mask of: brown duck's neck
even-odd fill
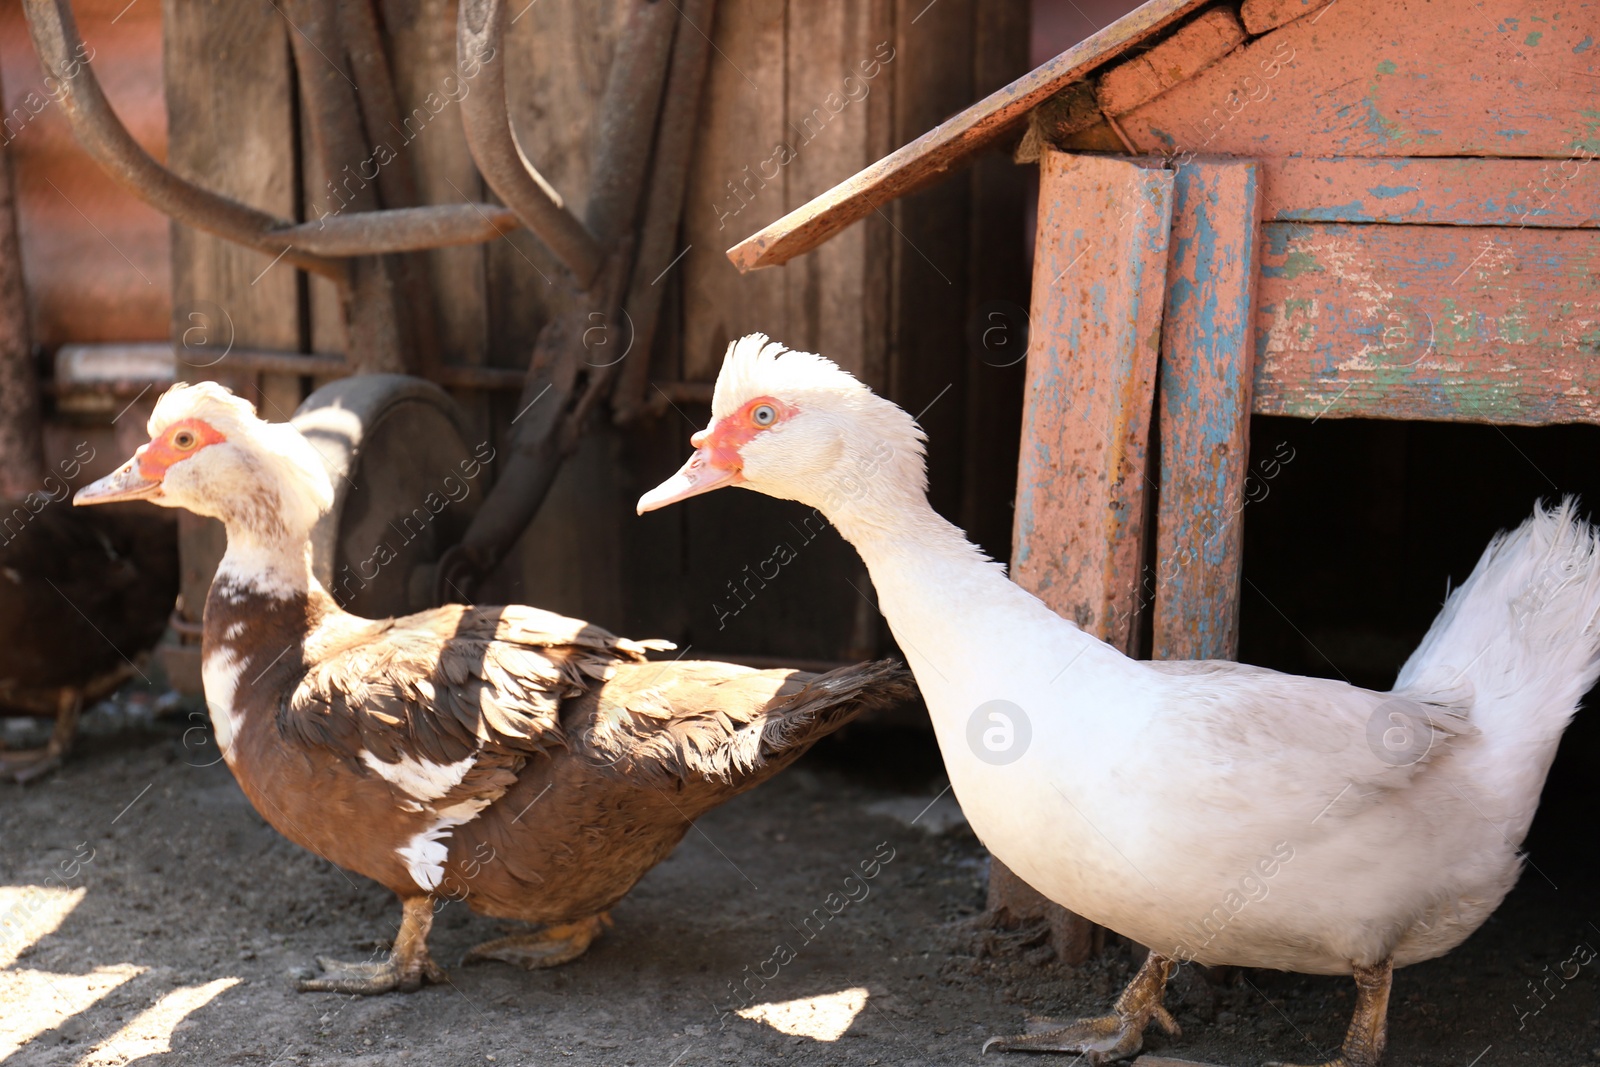
[[[226,646],[239,655],[245,648],[282,648],[306,641],[329,617],[343,612],[313,574],[309,534],[279,530],[263,533],[237,523],[228,523],[227,544],[206,597],[202,647],[206,652]]]

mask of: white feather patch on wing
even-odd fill
[[[382,778],[419,801],[430,802],[443,797],[459,784],[478,758],[475,753],[451,764],[440,764],[405,756],[393,763],[387,763],[378,759],[371,751],[363,749],[358,753],[361,760]]]
[[[409,873],[418,886],[425,891],[431,892],[438,887],[443,878],[443,865],[448,858],[448,838],[453,828],[469,822],[492,802],[486,798],[473,798],[440,810],[438,820],[430,827],[413,835],[409,842],[396,850],[397,855],[405,862]]]

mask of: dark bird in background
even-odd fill
[[[179,569],[174,525],[133,506],[77,511],[61,501],[40,506],[37,499],[0,501],[0,715],[56,717],[50,740],[40,749],[0,752],[0,775],[27,782],[59,763],[73,743],[82,708],[106,696],[142,671],[135,662],[161,639],[177,595]]]

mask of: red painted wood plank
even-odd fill
[[[1591,230],[1555,230],[1274,223],[1265,226],[1258,298],[1254,411],[1304,417],[1365,417],[1533,424],[1600,420],[1600,236]]]
[[[1062,615],[1130,652],[1136,632],[1132,624],[1142,549],[1147,447],[1166,274],[1173,174],[1117,160],[1047,151],[1042,161],[1026,394],[1014,534],[1012,577]]]
[[[1315,12],[1328,4],[1330,0],[1243,0],[1240,11],[1242,20],[1249,33],[1253,35],[1262,34],[1289,22]]]
[[[1203,659],[1236,657],[1240,569],[1253,363],[1253,309],[1259,230],[1259,173],[1254,163],[1194,163],[1180,167],[1176,176],[1157,405],[1160,426],[1161,456],[1152,655],[1156,658]]]
[[[1342,0],[1241,47],[1185,83],[1117,120],[1138,151],[1195,152],[1248,156],[1477,156],[1565,158],[1579,148],[1600,152],[1600,113],[1595,94],[1600,77],[1600,49],[1592,45],[1600,19],[1600,0],[1477,0],[1445,5],[1423,0]]]
[[[779,265],[820,245],[838,231],[893,200],[942,177],[949,170],[1021,122],[1034,107],[1100,65],[1201,5],[1205,0],[1150,0],[1045,64],[957,114],[916,139],[727,250],[728,257],[742,271]]]
[[[1100,106],[1107,115],[1120,115],[1183,82],[1242,43],[1246,34],[1237,16],[1230,8],[1211,8],[1141,55],[1127,60],[1100,75],[1096,90]]]
[[[1567,228],[1600,226],[1600,165],[1593,164],[1597,153],[1581,150],[1564,160],[1451,159],[1271,158],[1261,160],[1267,219],[1278,221],[1303,221],[1508,226],[1515,227]]]

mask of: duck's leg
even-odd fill
[[[325,973],[322,977],[301,980],[298,984],[300,992],[320,991],[372,995],[393,991],[414,992],[426,982],[438,983],[446,980],[445,972],[431,960],[426,944],[433,917],[431,897],[419,896],[404,899],[402,924],[388,958],[380,963],[342,962],[320,957],[318,961]]]
[[[581,956],[606,925],[612,924],[607,912],[573,922],[547,925],[533,931],[488,941],[473,947],[463,959],[463,963],[494,960],[511,964],[530,970],[552,967],[567,963]]]
[[[1169,1035],[1178,1036],[1181,1031],[1174,1019],[1162,1006],[1166,983],[1175,966],[1175,961],[1151,951],[1138,972],[1119,997],[1110,1015],[1061,1024],[1045,1021],[1030,1021],[1027,1034],[1011,1037],[995,1037],[984,1044],[984,1053],[991,1048],[1032,1052],[1053,1051],[1078,1053],[1090,1064],[1097,1065],[1132,1056],[1142,1049],[1142,1033],[1153,1020]]]
[[[1386,959],[1378,964],[1367,967],[1356,967],[1353,973],[1358,993],[1356,1007],[1339,1055],[1319,1067],[1378,1067],[1386,1044],[1386,1017],[1392,978],[1392,959]],[[1275,1064],[1268,1067],[1294,1067],[1288,1064]]]
[[[82,689],[64,688],[59,693],[57,714],[50,739],[43,748],[19,752],[0,756],[0,774],[25,784],[41,776],[58,765],[70,751],[76,736],[83,699]]]

